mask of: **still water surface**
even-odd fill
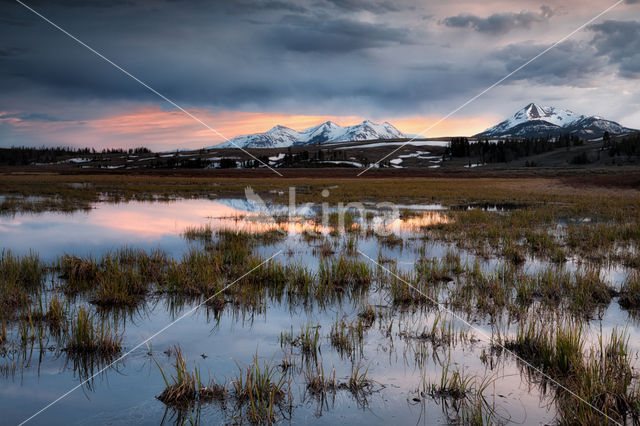
[[[325,337],[336,318],[355,319],[360,308],[354,301],[321,308],[314,306],[293,306],[271,301],[263,312],[254,315],[226,308],[218,320],[202,308],[182,320],[116,365],[64,398],[33,420],[32,424],[145,424],[172,423],[176,418],[155,397],[163,391],[164,383],[153,358],[166,367],[172,361],[164,352],[173,345],[180,344],[189,363],[197,363],[204,375],[226,382],[257,353],[260,358],[278,365],[284,356],[279,341],[282,330],[298,330],[304,324],[319,325],[323,337],[321,345],[322,364],[327,372],[335,367],[337,379],[346,380],[351,370],[351,362],[340,357]],[[241,200],[183,200],[172,202],[132,202],[120,204],[97,203],[90,212],[28,214],[0,217],[0,246],[18,255],[36,251],[44,261],[53,261],[62,254],[96,257],[124,246],[146,249],[160,249],[177,258],[194,244],[181,235],[188,226],[209,225],[213,228],[249,228],[262,226],[242,219],[255,213],[251,206]],[[416,361],[418,354],[429,350],[429,344],[386,336],[376,324],[364,335],[363,362],[376,388],[365,403],[359,402],[347,391],[340,391],[324,405],[307,394],[302,373],[293,376],[294,405],[290,421],[296,423],[405,424],[441,424],[446,422],[441,405],[428,398],[413,401],[422,379]],[[21,365],[11,374],[0,376],[0,410],[3,424],[19,423],[81,382],[78,373],[58,348],[51,347],[25,354],[13,348],[0,359],[5,365],[13,361]],[[523,378],[515,362],[508,362],[498,371],[488,372],[479,359],[484,342],[458,346],[451,350],[452,363],[479,374],[498,375],[487,393],[504,419],[520,424],[547,423],[554,419],[553,404]],[[425,210],[424,216],[394,222],[390,226],[406,238],[404,247],[383,247],[376,238],[363,238],[358,241],[358,249],[376,260],[380,256],[397,260],[398,268],[408,270],[419,256],[418,248],[424,245],[426,257],[442,257],[450,247],[442,243],[415,238],[419,226],[443,219],[433,206],[411,206]],[[120,329],[124,331],[123,351],[127,351],[190,309],[193,303],[172,309],[164,298],[150,298],[142,307],[120,320]],[[318,261],[312,246],[301,237],[301,225],[290,224],[288,237],[278,244],[258,248],[265,258],[281,249],[280,262],[301,262],[315,269]],[[632,347],[638,349],[639,328],[612,302],[602,321],[594,321],[594,328],[602,325],[605,332],[620,324],[629,326]],[[419,329],[433,322],[433,314],[406,312],[397,314],[396,320]],[[215,404],[204,406],[199,415],[202,423],[228,422],[231,418]],[[429,356],[423,371],[427,378],[437,379],[441,367]],[[626,272],[618,267],[603,272],[612,283],[618,284]],[[371,304],[382,310],[389,308],[389,303],[374,292],[370,296]],[[498,259],[482,260],[483,269],[490,270],[498,264]],[[530,259],[524,267],[533,270],[544,265]],[[473,262],[474,257],[463,251],[463,259]],[[490,332],[488,324],[477,323],[478,327]],[[575,269],[577,265],[570,262],[566,268]],[[318,212],[304,211],[310,217]]]

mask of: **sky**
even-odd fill
[[[132,147],[145,146],[157,151],[211,146],[238,135],[265,131],[277,124],[299,130],[329,120],[348,126],[365,120],[388,121],[407,134],[423,133],[428,137],[475,134],[499,122],[531,102],[569,109],[579,114],[598,115],[640,129],[640,0],[621,0],[613,9],[563,41],[568,35],[616,2],[593,0],[540,1],[464,0],[441,1],[377,0],[152,0],[20,0],[217,131],[213,132],[69,37],[15,0],[0,0],[0,147],[17,146]],[[434,127],[438,121],[559,40],[560,44]]]

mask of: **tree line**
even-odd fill
[[[103,149],[99,151],[94,148],[78,148],[61,146],[59,147],[22,147],[0,148],[0,164],[8,165],[21,166],[37,163],[55,163],[73,157],[89,157],[104,154],[143,154],[152,153],[147,147],[141,147],[126,149]]]
[[[605,133],[603,140],[603,147],[608,150],[609,157],[622,156],[626,156],[630,159],[631,157],[640,155],[640,133],[632,134],[621,138],[613,139],[610,137],[608,133]]]
[[[497,141],[481,140],[475,142],[471,142],[465,137],[452,139],[450,145],[445,152],[445,157],[473,157],[480,158],[482,163],[492,163],[509,162],[521,158],[540,154],[562,148],[568,149],[572,146],[583,145],[583,141],[575,135],[566,134],[558,137],[524,138],[525,139],[506,139]]]

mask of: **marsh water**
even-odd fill
[[[168,351],[179,343],[190,367],[196,365],[206,378],[228,381],[257,355],[260,360],[278,365],[286,355],[292,357],[296,366],[288,376],[291,382],[292,404],[277,421],[297,423],[404,424],[442,424],[450,421],[448,401],[424,396],[424,382],[439,382],[446,356],[454,366],[477,375],[493,377],[485,396],[502,423],[545,424],[553,422],[556,415],[552,394],[545,394],[523,371],[516,359],[508,359],[493,368],[480,360],[489,347],[481,331],[491,334],[491,326],[481,318],[472,319],[473,330],[461,321],[455,325],[469,330],[475,337],[467,342],[451,346],[445,354],[422,339],[401,338],[400,328],[418,330],[429,328],[438,313],[419,309],[394,310],[384,293],[372,286],[366,299],[384,317],[365,332],[357,360],[338,352],[327,339],[335,319],[356,320],[363,301],[344,299],[328,305],[301,305],[266,299],[264,308],[256,311],[228,307],[215,316],[203,306],[189,316],[181,317],[199,304],[198,299],[176,303],[162,295],[151,295],[136,309],[109,313],[123,336],[123,354],[180,317],[172,326],[86,383],[82,383],[101,367],[92,365],[88,372],[74,364],[53,342],[42,347],[8,347],[0,359],[5,368],[0,380],[2,424],[17,424],[71,391],[29,422],[35,424],[170,424],[190,419],[204,423],[247,422],[219,404],[206,404],[184,414],[167,407],[156,398],[165,386],[158,364],[167,368],[172,362]],[[163,202],[96,203],[91,210],[72,213],[51,212],[0,216],[0,247],[19,255],[35,252],[48,263],[63,255],[98,257],[124,246],[149,250],[159,249],[176,259],[201,242],[186,239],[183,234],[190,227],[208,225],[213,229],[259,230],[264,225],[246,219],[257,213],[243,199],[194,199]],[[393,245],[371,236],[358,236],[356,258],[389,259],[401,271],[410,271],[419,257],[442,258],[454,247],[447,243],[421,238],[421,226],[443,220],[441,205],[404,205],[418,213],[410,218],[398,219],[389,225],[404,241]],[[363,398],[342,388],[321,399],[310,394],[305,383],[303,355],[281,345],[281,332],[297,332],[306,324],[320,329],[319,359],[326,373],[334,369],[338,380],[347,380],[356,361],[364,367],[373,387]],[[306,239],[299,219],[285,227],[288,236],[280,241],[256,248],[265,259],[277,253],[278,262],[302,264],[316,271],[318,264],[317,242]],[[613,302],[589,323],[591,332],[609,331],[616,326],[627,327],[632,350],[640,350],[640,326]],[[479,258],[463,250],[458,250],[463,263],[479,263],[484,271],[493,271],[502,261],[497,258]],[[628,272],[620,265],[610,265],[600,271],[604,279],[617,288]],[[544,262],[528,258],[521,268],[533,272],[546,266]],[[328,237],[336,252],[343,250],[349,236]],[[570,259],[563,267],[572,271],[580,267],[581,259]],[[302,221],[318,214],[316,210],[299,211]],[[505,209],[493,207],[494,214],[504,214]],[[49,277],[53,289],[57,277]]]

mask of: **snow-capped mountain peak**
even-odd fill
[[[562,126],[573,123],[585,117],[584,115],[578,115],[571,111],[571,110],[552,107],[541,106],[534,103],[530,103],[511,117],[508,121],[511,126],[520,124],[527,121],[542,120],[557,125]]]
[[[594,116],[579,115],[570,110],[537,105],[539,104],[531,103],[517,112],[513,116],[475,136],[480,137],[534,137],[555,136],[566,133],[572,133],[582,137],[595,137],[600,136],[606,131],[613,133],[625,133],[633,130],[621,126],[617,123]]]
[[[340,142],[366,140],[393,139],[407,138],[405,135],[388,122],[379,124],[366,120],[356,125],[343,127],[331,121],[327,121],[318,125],[299,131],[284,126],[278,125],[263,133],[239,136],[216,146],[216,148],[232,147],[253,148],[276,148],[297,145],[307,145],[334,142]]]
[[[267,131],[267,133],[277,134],[280,133],[284,133],[282,132],[288,133],[295,132],[295,130],[280,125],[276,125]]]

